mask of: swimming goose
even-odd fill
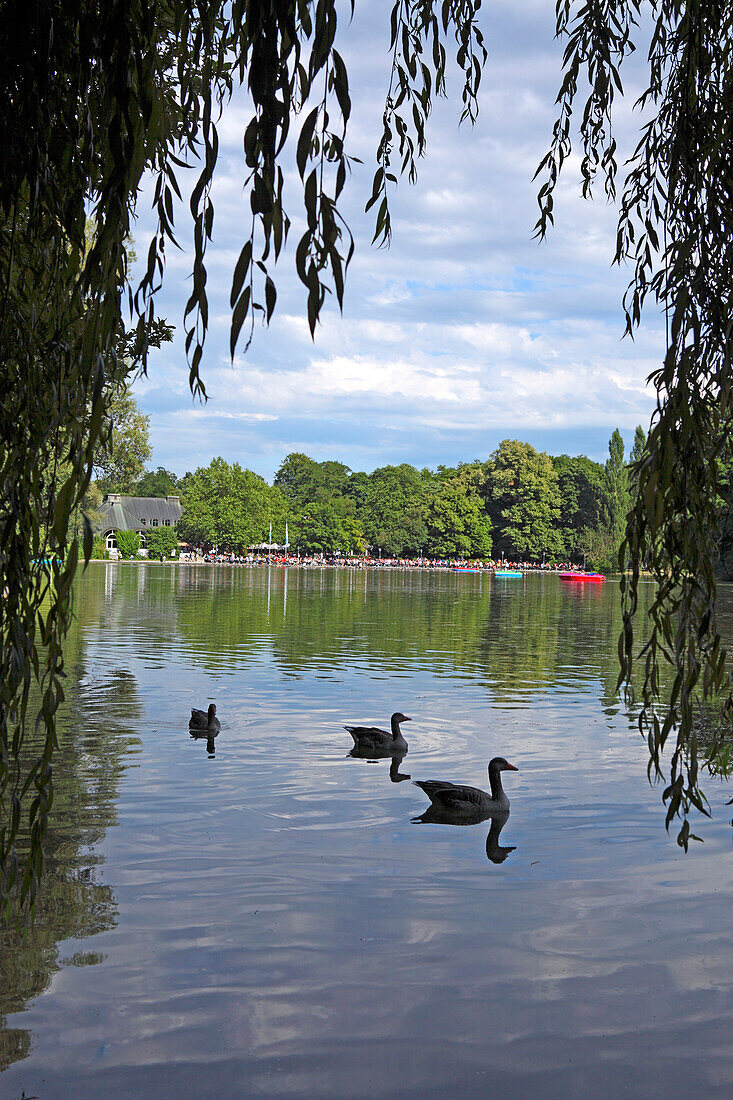
[[[344,726],[353,738],[355,747],[361,752],[372,752],[377,753],[386,751],[406,754],[408,747],[400,729],[400,723],[412,720],[400,712],[394,712],[391,718],[391,734],[386,731],[376,727]]]
[[[519,770],[502,757],[495,757],[489,762],[488,771],[491,790],[491,796],[481,789],[439,780],[416,781],[416,785],[427,794],[431,802],[431,807],[452,814],[464,814],[475,818],[479,813],[487,817],[493,813],[505,813],[509,811],[510,804],[501,782],[501,772],[508,770]]]
[[[216,706],[213,702],[209,704],[207,713],[197,708],[191,708],[191,717],[189,721],[189,730],[220,731],[220,723],[216,715]]]

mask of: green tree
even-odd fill
[[[145,536],[149,559],[170,559],[172,551],[178,551],[178,537],[175,528],[162,526],[163,527],[151,528]]]
[[[159,466],[155,471],[151,470],[146,471],[133,486],[131,494],[141,497],[164,497],[178,493],[178,481],[174,473]]]
[[[719,555],[718,568],[723,579],[727,581],[733,578],[733,456],[730,447],[719,457],[718,486],[718,551]]]
[[[369,475],[364,472],[359,471],[351,473],[345,488],[345,494],[347,498],[353,502],[358,514],[362,513],[366,499],[369,483]]]
[[[623,438],[619,430],[615,429],[609,441],[609,456],[605,465],[605,523],[618,559],[618,551],[625,536],[627,517],[630,506],[629,473],[625,460]]]
[[[316,494],[324,499],[344,496],[351,470],[345,465],[337,461],[329,460],[318,463],[319,477],[316,487]]]
[[[558,528],[560,516],[560,500],[557,475],[551,459],[543,452],[538,452],[529,444],[514,440],[504,440],[491,457],[487,482],[488,512],[493,524],[496,549],[503,555],[517,555],[538,560],[545,554],[555,557],[562,553],[562,543]]]
[[[604,484],[604,471],[602,466],[583,455],[575,457],[564,455],[551,458],[557,475],[560,504],[559,531],[563,545],[563,555],[575,559],[587,549],[587,532],[595,532],[599,525],[603,502]]]
[[[393,556],[414,555],[426,549],[427,529],[425,522],[426,506],[426,489],[424,481],[417,470],[408,463],[397,466],[390,465],[374,470],[367,478],[363,501],[359,514],[372,553],[379,549],[385,554]]]
[[[312,486],[315,484],[317,463],[308,456],[301,452],[293,452],[284,459],[276,473],[274,483],[292,503],[303,503],[310,498]]]
[[[273,538],[284,539],[285,503],[279,488],[269,486],[263,478],[235,463],[230,465],[223,458],[214,458],[207,468],[200,468],[186,479],[184,510],[178,525],[178,533],[183,540],[193,544],[225,551],[241,551],[252,545],[266,541],[271,521],[273,525]]]
[[[116,534],[118,549],[122,558],[136,557],[141,547],[141,537],[137,532],[129,530],[119,530]]]
[[[640,462],[646,450],[647,434],[641,425],[637,425],[634,436],[634,440],[630,454],[630,462],[634,464]]]
[[[363,528],[353,511],[353,506],[349,507],[350,503],[342,500],[334,501],[315,501],[305,504],[291,514],[289,535],[291,546],[296,545],[301,551],[334,554],[362,553],[365,547]]]
[[[302,453],[292,453],[286,457],[276,473],[274,483],[293,504],[302,505],[308,502],[325,502],[344,495],[348,483],[350,472],[349,468],[340,462],[332,461],[317,462]]]
[[[646,453],[647,434],[641,425],[637,425],[629,458],[628,482],[629,488],[629,509],[638,492],[639,480],[641,469],[641,463]]]
[[[578,547],[586,559],[586,565],[595,570],[606,573],[612,573],[618,571],[618,557],[619,545],[611,529],[607,523],[603,523],[596,527],[588,527],[579,532]]]
[[[98,451],[95,457],[95,469],[97,473],[97,485],[101,492],[131,493],[135,484],[143,473],[145,465],[153,455],[149,439],[149,417],[140,413],[136,401],[126,383],[116,387],[108,408],[111,424],[111,432]]]
[[[616,428],[609,441],[609,457],[601,471],[596,516],[577,532],[577,548],[586,555],[588,564],[604,572],[614,572],[619,570],[619,556],[624,537],[631,498],[631,488],[630,471],[624,459],[624,443],[620,431]]]
[[[89,524],[95,531],[101,526],[102,514],[100,510],[103,501],[101,492],[95,481],[90,483],[80,502],[73,513],[70,524],[70,534],[78,542],[83,541],[85,524]]]
[[[479,494],[469,474],[462,474],[462,467],[455,471],[442,470],[429,487],[427,498],[426,519],[427,533],[426,548],[429,555],[442,557],[467,556],[475,558],[488,558],[492,550],[491,523],[486,513],[483,499]]]

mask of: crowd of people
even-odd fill
[[[245,554],[186,551],[180,554],[180,561],[197,564],[262,565],[315,568],[330,567],[357,569],[404,569],[465,570],[493,572],[505,569],[538,572],[555,572],[580,568],[577,564],[566,562],[538,562],[508,560],[503,558],[482,560],[419,557],[415,558],[403,558],[315,554],[251,553]]]

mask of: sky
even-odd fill
[[[151,357],[148,374],[132,387],[141,410],[150,417],[153,463],[183,474],[220,456],[271,479],[286,455],[299,450],[318,460],[335,459],[358,471],[406,461],[422,468],[487,458],[504,438],[522,439],[551,454],[584,454],[603,462],[612,430],[620,428],[630,448],[636,424],[648,425],[655,399],[645,380],[661,361],[664,335],[661,320],[651,312],[633,341],[623,337],[622,298],[630,270],[612,266],[617,215],[599,189],[593,203],[581,199],[577,157],[573,154],[556,196],[555,227],[544,243],[532,238],[538,212],[534,172],[549,144],[561,71],[562,44],[554,39],[554,6],[543,0],[493,0],[483,6],[482,26],[489,55],[482,82],[478,123],[460,125],[460,79],[454,67],[449,72],[447,100],[438,102],[428,124],[428,149],[415,186],[403,180],[391,196],[393,239],[389,250],[372,246],[373,214],[363,213],[371,188],[389,70],[388,4],[359,0],[351,24],[346,3],[337,43],[348,67],[353,108],[346,150],[364,163],[355,165],[341,208],[356,239],[356,252],[348,273],[343,316],[334,301],[327,302],[313,341],[306,322],[306,294],[294,271],[294,249],[302,229],[302,197],[293,165],[286,161],[286,206],[293,223],[289,245],[276,268],[277,309],[268,329],[258,325],[249,352],[229,358],[230,281],[249,221],[241,137],[248,117],[242,97],[229,105],[219,126],[221,147],[214,187],[214,238],[208,256],[210,321],[201,373],[210,399],[204,406],[190,397],[182,324],[192,261],[192,226],[185,205],[175,216],[183,252],[169,251],[165,279],[155,309],[176,327],[176,339]],[[616,118],[616,135],[622,158],[632,152],[640,121],[631,108],[636,70]],[[154,225],[149,186],[140,193],[134,237],[137,254],[144,258]]]

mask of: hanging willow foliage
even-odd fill
[[[148,347],[160,341],[153,300],[163,277],[167,247],[175,242],[174,211],[182,196],[176,173],[190,165],[198,172],[189,202],[194,238],[191,291],[184,318],[192,393],[206,396],[200,369],[208,318],[206,253],[215,221],[211,190],[219,148],[217,124],[222,108],[237,88],[244,87],[252,112],[243,133],[248,219],[232,281],[231,350],[251,340],[256,316],[269,320],[277,303],[273,268],[289,232],[281,161],[287,146],[293,144],[307,223],[295,251],[296,270],[305,288],[308,321],[312,333],[328,292],[341,304],[354,242],[336,206],[351,168],[344,142],[351,106],[346,68],[335,46],[338,21],[352,16],[354,4],[313,0],[6,0],[0,29],[0,303],[1,484],[0,529],[0,908],[7,917],[13,899],[31,905],[41,874],[44,830],[51,799],[56,710],[63,697],[63,644],[71,613],[71,588],[81,551],[69,537],[70,521],[89,483],[95,450],[108,430],[109,394],[130,369],[129,348],[145,371]],[[393,68],[380,148],[378,235],[390,232],[386,185],[397,180],[390,158],[396,141],[402,170],[414,175],[415,158],[423,152],[431,97],[445,88],[446,43],[452,36],[465,78],[463,113],[473,117],[484,51],[475,20],[480,0],[398,0],[392,15]],[[157,229],[148,248],[146,273],[135,291],[126,290],[130,223],[144,172],[153,175]],[[33,723],[46,731],[41,758],[24,753],[25,730]],[[90,247],[84,234],[90,215],[96,230]],[[91,552],[92,532],[87,523],[82,554]],[[122,309],[131,311],[133,328],[125,333]]]
[[[616,148],[611,124],[615,93],[621,90],[620,65],[635,47],[631,35],[647,31],[649,81],[638,103],[648,120],[628,165],[619,206],[616,262],[630,262],[634,273],[625,298],[627,333],[632,335],[649,295],[667,314],[667,345],[663,365],[651,377],[659,396],[644,455],[633,471],[638,486],[618,564],[631,570],[622,580],[623,631],[619,644],[622,683],[629,689],[636,660],[643,664],[639,725],[648,738],[650,776],[663,776],[662,755],[670,737],[674,743],[664,795],[668,826],[678,814],[683,819],[678,841],[686,849],[691,836],[687,816],[691,807],[708,812],[698,775],[701,763],[718,772],[722,732],[733,716],[725,657],[715,620],[719,474],[731,427],[731,295],[733,291],[733,6],[724,0],[609,0],[576,4],[563,0],[557,4],[557,33],[565,39],[564,74],[551,149],[537,171],[543,175],[537,231],[544,236],[552,219],[554,187],[571,148],[570,123],[581,80],[589,85],[580,122],[583,191],[588,195],[599,174],[609,198],[616,198]],[[652,573],[657,591],[639,642],[634,632],[642,568]],[[699,703],[724,698],[724,724],[707,733],[704,752],[698,742]]]

